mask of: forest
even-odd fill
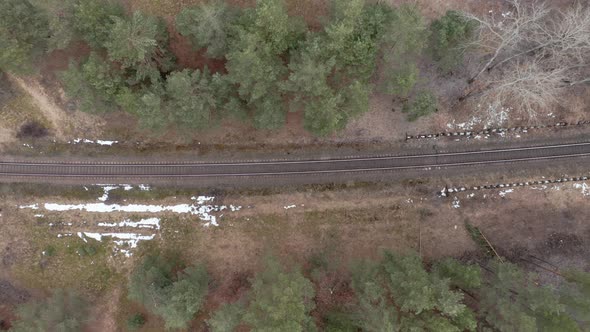
[[[459,46],[469,41],[475,33],[476,23],[453,11],[429,24],[414,5],[404,5],[394,8],[384,4],[367,4],[362,0],[338,0],[333,2],[332,12],[320,29],[313,29],[300,17],[288,16],[283,1],[271,0],[257,1],[255,8],[236,8],[219,0],[183,9],[175,18],[175,28],[190,40],[195,49],[206,49],[207,58],[223,60],[224,66],[213,71],[207,67],[194,70],[180,67],[167,47],[169,37],[165,22],[160,18],[137,11],[127,14],[119,4],[111,1],[70,0],[51,3],[8,0],[2,3],[0,9],[4,16],[0,30],[0,40],[3,46],[0,68],[15,73],[25,74],[35,71],[35,63],[49,51],[67,47],[72,41],[81,39],[93,48],[91,55],[79,61],[72,60],[68,69],[59,75],[68,96],[77,100],[80,110],[94,114],[122,110],[136,116],[143,127],[156,132],[170,126],[178,130],[195,131],[217,125],[224,118],[231,117],[252,123],[255,128],[276,129],[284,125],[287,112],[303,110],[305,128],[316,135],[325,136],[341,129],[352,119],[369,110],[369,97],[374,89],[405,100],[404,109],[410,121],[434,112],[437,106],[436,98],[430,90],[416,87],[420,76],[416,60],[425,53],[444,71],[450,71],[461,63],[462,53]],[[378,63],[384,63],[383,78],[378,86],[373,81]]]
[[[247,328],[251,331],[307,331],[352,332],[358,331],[379,332],[412,331],[515,331],[586,331],[590,326],[590,274],[573,270],[555,272],[564,280],[558,289],[540,283],[538,277],[499,257],[488,261],[485,265],[467,264],[448,258],[426,265],[417,253],[402,255],[386,251],[379,262],[359,261],[347,271],[333,263],[329,255],[314,257],[305,271],[295,265],[284,266],[273,256],[265,257],[265,268],[248,281],[250,285],[235,302],[222,304],[205,322],[210,332],[230,332]],[[177,254],[153,252],[145,256],[132,273],[128,285],[128,299],[142,304],[149,313],[161,318],[168,330],[186,329],[201,311],[214,281],[209,279],[206,266],[202,264],[185,264]],[[21,320],[16,322],[10,331],[79,331],[89,319],[86,300],[71,291],[56,290],[52,296],[43,301],[24,304],[17,311]],[[332,283],[331,289],[343,289],[338,296],[346,298],[347,303],[321,303],[326,294],[316,294],[316,285],[321,281]],[[146,317],[140,312],[127,317],[127,330],[139,330],[146,322]]]

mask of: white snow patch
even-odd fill
[[[119,141],[107,140],[93,140],[78,138],[71,141],[68,141],[68,144],[77,144],[81,143],[90,144],[95,144],[103,146],[111,146],[115,144],[119,143]]]
[[[455,196],[452,203],[452,207],[455,208],[460,208],[460,200]]]
[[[95,240],[101,242],[103,237],[108,237],[113,238],[113,241],[117,247],[116,246],[116,251],[120,251],[127,257],[133,256],[130,250],[123,248],[128,248],[132,249],[137,247],[138,243],[141,241],[146,241],[153,240],[156,234],[148,235],[144,235],[133,233],[104,233],[82,232],[78,232],[78,236],[87,243],[87,237]]]
[[[118,223],[110,223],[104,222],[98,223],[98,227],[122,227],[143,228],[147,228],[159,230],[160,228],[160,224],[161,218],[148,218],[146,219],[142,219],[138,221],[132,221],[128,219],[122,221]]]
[[[207,196],[195,196],[191,197],[191,200],[196,200],[197,202],[197,204],[204,204],[205,202],[209,202],[214,200],[215,197]]]
[[[508,194],[514,192],[514,189],[506,189],[508,190],[501,191],[500,190],[499,195],[500,197],[504,197]]]
[[[34,217],[39,218],[41,218],[45,216],[42,214],[35,214]]]
[[[31,209],[35,210],[39,209],[39,208],[38,204],[30,204],[32,205],[27,205],[19,206],[20,209]]]
[[[585,182],[583,183],[577,183],[572,186],[577,189],[581,189],[581,194],[582,192],[583,196],[590,196],[590,186],[588,186]]]
[[[284,206],[285,211],[286,210],[291,209],[296,207],[296,205],[286,205],[288,206]]]
[[[133,186],[132,186],[128,184],[121,184],[117,185],[111,184],[97,184],[97,186],[101,186],[103,190],[103,194],[102,196],[98,198],[98,200],[103,202],[107,201],[109,196],[109,192],[116,189],[122,188],[126,191],[133,189]]]
[[[132,204],[127,205],[98,203],[74,204],[45,203],[43,206],[45,210],[62,212],[67,211],[80,211],[102,213],[116,212],[139,213],[159,213],[168,212],[180,214],[189,214],[197,216],[201,220],[207,222],[205,226],[213,225],[217,226],[217,217],[212,213],[228,210],[232,212],[240,211],[243,207],[232,205],[227,206],[209,205],[200,205],[182,204],[166,206],[160,205]],[[38,203],[33,205],[20,206],[21,209],[27,208],[34,209],[39,209]]]

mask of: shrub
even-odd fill
[[[146,322],[146,320],[143,314],[139,313],[138,313],[129,317],[127,321],[127,326],[129,330],[137,330],[141,328]]]
[[[414,121],[421,117],[429,115],[437,111],[437,100],[435,96],[430,92],[420,92],[410,101],[404,105],[403,110],[404,113],[407,113],[407,117],[409,121]]]
[[[476,23],[465,18],[461,13],[454,11],[448,11],[445,16],[433,22],[431,26],[431,30],[430,49],[434,59],[438,64],[440,68],[443,72],[449,72],[456,68],[459,64],[463,62],[464,49],[467,42],[472,38],[477,26]]]

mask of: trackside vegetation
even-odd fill
[[[206,57],[223,60],[225,69],[213,72],[207,68],[189,69],[180,67],[169,48],[168,29],[163,19],[137,11],[127,14],[117,2],[109,0],[70,0],[62,1],[4,0],[0,6],[2,18],[0,25],[0,69],[16,73],[31,73],[46,52],[65,48],[75,41],[85,41],[93,50],[90,56],[71,62],[69,68],[59,75],[67,95],[77,101],[80,110],[92,113],[101,113],[121,110],[136,115],[141,126],[157,133],[169,128],[184,131],[205,130],[230,117],[249,122],[259,129],[277,129],[285,124],[287,112],[303,112],[305,129],[319,136],[329,135],[345,127],[349,121],[369,110],[369,98],[376,89],[400,98],[411,99],[408,114],[410,120],[426,115],[436,107],[436,98],[424,98],[433,94],[417,87],[420,75],[416,61],[424,54],[432,54],[443,70],[449,70],[461,61],[459,46],[473,31],[472,23],[452,13],[429,25],[415,5],[392,6],[368,3],[363,0],[331,0],[332,10],[320,29],[311,29],[301,17],[289,16],[283,0],[258,0],[253,8],[235,8],[220,0],[210,1],[183,9],[171,23],[179,33],[189,39],[195,51],[204,50]],[[378,62],[383,62],[383,79],[375,81]]]
[[[250,287],[234,302],[230,302],[204,312],[207,294],[214,287],[214,281],[209,278],[205,264],[186,265],[177,255],[152,253],[144,257],[131,274],[128,285],[128,296],[130,300],[142,305],[148,312],[163,319],[168,330],[187,329],[196,317],[206,315],[206,324],[212,332],[229,332],[241,327],[254,331],[366,331],[370,332],[397,331],[561,331],[582,331],[588,328],[590,321],[590,275],[584,272],[567,270],[559,272],[561,279],[557,287],[541,284],[537,275],[525,271],[516,265],[494,258],[481,265],[463,263],[450,257],[427,265],[416,253],[402,255],[386,251],[380,261],[361,261],[355,264],[345,274],[352,295],[347,303],[326,310],[316,311],[316,282],[328,273],[329,265],[321,264],[311,272],[296,265],[283,266],[274,256],[265,257],[265,268],[249,280]],[[58,290],[45,301],[22,305],[18,310],[19,321],[15,323],[13,331],[53,330],[77,331],[91,320],[83,299],[73,293]],[[126,319],[129,329],[136,329],[148,323],[150,319],[141,314],[135,314]]]

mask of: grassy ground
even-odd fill
[[[35,220],[28,220],[22,217],[21,224],[23,234],[31,243],[28,254],[20,259],[18,264],[13,267],[14,277],[29,288],[49,290],[61,288],[72,288],[83,294],[93,297],[102,295],[109,288],[116,284],[119,277],[109,265],[108,261],[110,254],[108,247],[108,242],[99,242],[89,239],[87,243],[75,236],[64,238],[57,238],[52,230],[49,230],[48,223],[59,225],[62,221],[58,219],[48,218],[35,218]]]
[[[24,123],[30,121],[34,121],[50,129],[51,125],[50,122],[44,117],[38,107],[34,104],[31,96],[20,90],[16,90],[16,95],[6,102],[0,109],[0,116],[2,119],[2,126],[9,128],[18,128]]]

